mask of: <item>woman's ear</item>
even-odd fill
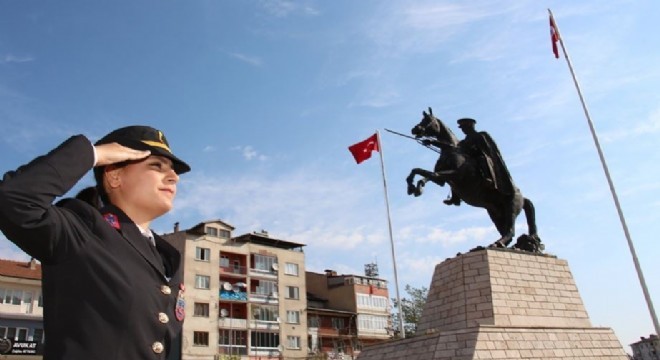
[[[107,185],[107,190],[118,188],[121,184],[121,172],[123,167],[119,167],[114,165],[109,165],[104,168],[104,172],[103,176],[106,187]]]

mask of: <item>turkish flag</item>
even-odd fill
[[[374,134],[365,140],[355,144],[348,147],[349,150],[352,154],[358,164],[370,158],[373,151],[379,151],[379,147],[377,134]]]
[[[550,32],[552,44],[552,50],[555,56],[555,58],[559,58],[559,52],[557,44],[559,37],[558,33],[554,20],[551,15],[549,20],[550,22]]]

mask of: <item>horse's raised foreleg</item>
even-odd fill
[[[432,181],[440,186],[444,186],[444,181],[438,178],[438,176],[433,172],[419,168],[413,168],[406,179],[407,185],[407,191],[408,195],[421,196],[423,188],[428,181]],[[420,175],[423,179],[419,180],[416,185],[414,182],[415,176]]]

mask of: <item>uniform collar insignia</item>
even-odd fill
[[[103,217],[108,223],[112,227],[118,230],[120,230],[120,223],[117,216],[115,214],[111,213],[107,213],[103,215]]]

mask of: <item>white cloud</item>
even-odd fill
[[[237,53],[229,53],[229,55],[243,62],[256,67],[260,67],[263,65],[263,61],[259,57],[246,55],[247,54]]]
[[[249,160],[247,161],[254,160],[264,161],[268,159],[268,157],[256,151],[252,146],[248,145],[246,146],[236,146],[231,148],[231,150],[240,152],[244,159]]]
[[[364,206],[365,200],[374,189],[367,188],[354,178],[341,178],[320,175],[317,171],[308,169],[278,176],[261,177],[257,174],[244,175],[239,177],[192,175],[182,181],[173,216],[184,214],[195,217],[195,222],[205,219],[221,218],[235,226],[239,232],[249,232],[259,229],[266,229],[272,236],[324,247],[338,247],[351,248],[363,244],[377,243],[384,240],[382,207]]]
[[[31,56],[27,55],[22,55],[22,56],[10,54],[8,54],[4,56],[4,57],[0,62],[1,63],[20,63],[31,62],[35,60],[35,58]]]
[[[292,14],[301,14],[305,16],[315,16],[320,14],[319,10],[317,9],[308,2],[298,1],[274,0],[264,0],[259,3],[266,12],[276,17],[286,17]]]

